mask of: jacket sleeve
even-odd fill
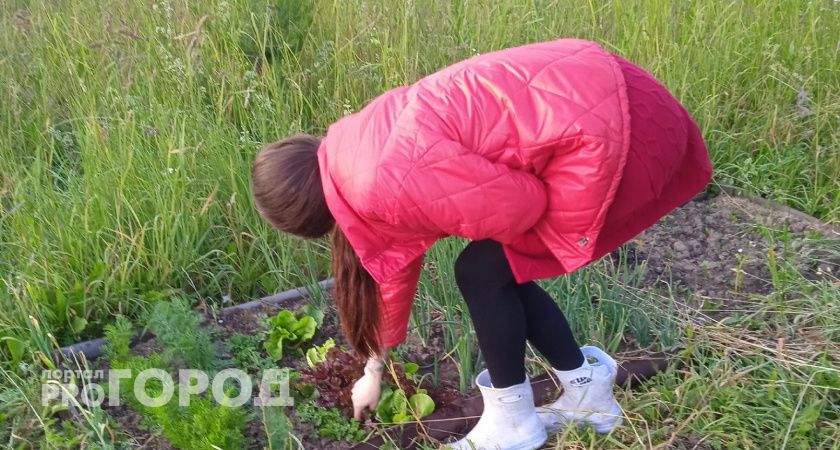
[[[578,141],[571,151],[556,154],[549,165],[541,174],[541,178],[549,187],[549,202],[544,218],[531,231],[535,232],[557,260],[562,262],[566,271],[571,272],[592,261],[598,239],[605,222],[605,217],[614,199],[626,160],[626,154],[621,149],[622,141],[609,139],[598,136],[589,136]]]
[[[395,220],[400,227],[442,236],[457,236],[473,240],[493,239],[505,244],[512,241],[534,226],[544,214],[548,201],[546,188],[542,181],[531,173],[515,170],[503,164],[491,162],[482,156],[464,149],[457,142],[444,138],[435,143],[405,176],[402,183],[402,191],[396,200]]]
[[[380,301],[379,310],[380,318],[379,325],[380,343],[384,350],[393,347],[403,342],[406,337],[410,313],[422,266],[423,256],[420,256],[385,282],[379,284],[380,294]]]

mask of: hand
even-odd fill
[[[384,361],[371,359],[365,367],[364,375],[355,383],[351,391],[351,397],[353,405],[354,417],[358,420],[362,420],[364,411],[367,409],[374,411],[380,399],[382,375],[384,368]]]

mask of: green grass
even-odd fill
[[[248,190],[250,161],[261,144],[297,131],[319,132],[345,112],[357,110],[377,94],[473,54],[542,39],[571,36],[593,39],[650,69],[689,107],[703,128],[718,170],[717,182],[776,198],[832,222],[840,219],[840,158],[837,154],[840,74],[832,65],[840,58],[840,9],[835,2],[702,2],[689,7],[660,1],[608,2],[389,2],[385,1],[293,3],[281,7],[264,2],[161,3],[81,1],[69,2],[4,2],[0,38],[0,102],[0,271],[3,282],[0,304],[9,312],[1,322],[11,335],[28,335],[33,315],[63,343],[101,333],[101,321],[116,312],[134,313],[167,291],[176,290],[214,301],[229,293],[238,299],[300,284],[324,268],[322,261],[304,256],[317,248],[275,234],[255,215]]]
[[[650,70],[684,102],[702,127],[717,169],[715,183],[770,197],[833,223],[840,223],[840,79],[840,3],[826,0],[668,2],[663,0],[597,1],[541,0],[462,1],[316,0],[311,2],[254,0],[191,2],[5,0],[0,7],[0,308],[0,344],[5,393],[15,378],[34,372],[53,347],[99,335],[116,313],[139,319],[159,300],[179,296],[214,305],[228,294],[236,301],[306,283],[328,274],[323,242],[308,243],[279,235],[258,219],[249,196],[249,163],[262,144],[299,131],[322,133],[329,124],[389,88],[411,82],[454,61],[499,48],[559,37],[590,38]],[[786,382],[773,398],[729,396],[717,409],[709,406],[691,426],[704,433],[740,427],[754,431],[717,436],[726,448],[802,446],[795,436],[823,436],[833,429],[800,432],[800,422],[828,392],[816,368],[788,367],[763,353],[754,360],[727,353],[725,342],[703,341],[704,355],[698,365],[665,377],[646,394],[627,394],[630,407],[660,431],[689,417],[693,399],[669,398],[657,416],[643,413],[645,402],[656,403],[654,389],[676,390],[680,381],[695,380],[698,393],[707,391],[733,373],[757,365],[744,392],[765,391],[769,377]],[[684,335],[687,320],[666,306],[649,315],[635,299],[633,271],[599,266],[547,285],[573,314],[576,334],[614,348],[622,334],[653,347],[694,341]],[[462,243],[445,241],[433,251],[434,272],[426,272],[413,324],[443,319],[449,324],[446,340],[462,367],[462,386],[468,386],[476,363],[474,341],[451,277],[451,257]],[[773,270],[778,290],[797,292],[798,310],[816,308],[837,292]],[[767,409],[753,425],[730,421],[747,416],[752,401]],[[790,427],[766,438],[754,429],[765,422]],[[777,318],[779,324],[798,324],[787,309]],[[761,308],[778,303],[778,297],[758,300]],[[603,299],[596,309],[589,300],[591,294]],[[48,437],[60,432],[43,425]],[[22,393],[11,403],[23,406]]]

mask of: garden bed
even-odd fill
[[[268,416],[266,408],[251,408],[239,419],[222,419],[214,424],[242,424],[235,441],[249,448],[365,449],[374,448],[416,448],[421,444],[433,446],[466,433],[481,414],[482,402],[475,389],[460,390],[459,363],[445,343],[441,324],[432,325],[423,340],[413,333],[395,358],[397,380],[391,382],[393,391],[404,390],[407,399],[414,393],[426,393],[434,402],[434,412],[418,421],[421,412],[410,407],[399,420],[392,416],[384,423],[371,417],[362,424],[322,413],[332,407],[336,413],[347,414],[348,379],[361,375],[361,363],[335,349],[329,352],[345,374],[333,394],[311,391],[312,369],[304,356],[306,350],[324,346],[330,338],[338,349],[347,347],[338,325],[335,312],[326,292],[316,301],[308,300],[300,290],[264,301],[222,309],[216,316],[189,312],[200,320],[200,330],[187,333],[204,333],[211,344],[206,357],[213,359],[212,370],[236,367],[252,375],[271,367],[286,367],[301,375],[291,383],[297,406],[272,411]],[[643,276],[634,288],[642,292],[667,287],[682,308],[699,313],[698,320],[720,320],[743,310],[752,295],[770,293],[787,264],[815,279],[838,272],[836,253],[824,252],[826,239],[836,239],[837,230],[805,216],[756,201],[725,195],[691,202],[625,246],[626,266],[641,268]],[[177,425],[156,423],[154,414],[125,404],[104,409],[129,441],[147,448],[181,448],[166,440],[167,426],[177,430]],[[653,352],[632,339],[621,337],[619,360],[623,364],[618,384],[638,382],[667,367],[673,352]],[[285,310],[287,318],[318,317],[313,335],[285,349],[281,357],[264,346],[272,335],[272,322]],[[131,342],[130,357],[150,360],[163,355],[169,371],[183,366],[189,355],[178,355],[177,337],[162,340],[154,333],[139,333],[141,326],[134,330],[143,337]],[[558,394],[554,382],[543,374],[534,374],[535,397],[540,404]],[[103,352],[97,344],[76,346],[94,358]],[[100,357],[96,366],[108,370],[112,360]],[[327,405],[320,402],[328,395],[345,398]],[[787,256],[794,254],[809,256],[799,259]],[[397,426],[389,421],[405,421]],[[330,389],[327,382],[320,389]],[[188,422],[196,416],[182,418]]]
[[[450,360],[435,361],[434,356],[446,352],[442,347],[408,344],[405,355],[414,355],[419,367],[411,382],[410,390],[425,389],[434,402],[436,411],[419,424],[413,419],[403,425],[384,424],[371,418],[359,425],[357,437],[367,441],[361,443],[324,437],[311,417],[302,418],[298,408],[290,407],[283,410],[292,434],[300,438],[303,448],[312,449],[383,448],[386,442],[397,442],[400,448],[413,448],[421,442],[443,441],[452,436],[462,435],[473,425],[482,408],[481,399],[474,392],[460,393],[457,388],[457,369]],[[202,326],[212,338],[218,358],[217,369],[237,367],[256,377],[259,371],[274,365],[305,373],[312,370],[300,353],[289,351],[280,359],[274,362],[260,345],[268,331],[266,322],[282,311],[292,311],[299,317],[311,314],[310,303],[305,297],[287,299],[281,303],[267,303],[252,307],[223,312],[216,317],[205,317]],[[123,405],[104,408],[130,439],[141,446],[159,449],[177,448],[162,436],[159,426],[129,405]],[[624,361],[618,377],[618,384],[644,379],[667,367],[667,354],[634,361]],[[307,344],[307,348],[322,346],[331,338],[339,349],[348,347],[335,320],[335,312],[325,304],[323,321]],[[267,436],[271,433],[259,412],[255,410],[244,431],[248,448],[271,448]],[[133,357],[150,358],[166,353],[167,349],[153,334],[144,339],[136,340],[130,352]],[[558,393],[555,383],[543,374],[533,380],[537,402],[546,402]],[[245,347],[231,348],[231,339],[236,336],[255,337],[250,348]],[[431,367],[439,363],[440,383],[430,384]],[[354,367],[353,380],[362,374],[360,360]],[[108,370],[110,362],[103,358],[97,368]],[[402,366],[412,362],[400,357]],[[311,415],[311,410],[305,410],[304,415]],[[440,343],[440,338],[430,341]],[[315,407],[322,407],[315,401]],[[349,391],[340,394],[347,396]]]

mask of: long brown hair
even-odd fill
[[[379,355],[382,349],[378,341],[379,325],[379,286],[362,264],[343,232],[336,226],[332,234],[332,266],[335,279],[335,292],[340,319],[343,330],[351,346],[360,354],[366,356]]]
[[[382,351],[379,341],[379,286],[363,266],[357,254],[335,221],[327,206],[323,191],[317,157],[320,139],[310,135],[296,135],[268,145],[261,150],[252,167],[252,189],[256,207],[261,216],[275,227],[303,238],[313,239],[323,237],[332,230],[332,266],[335,279],[335,296],[343,331],[352,347],[359,353],[366,356],[378,355]]]

